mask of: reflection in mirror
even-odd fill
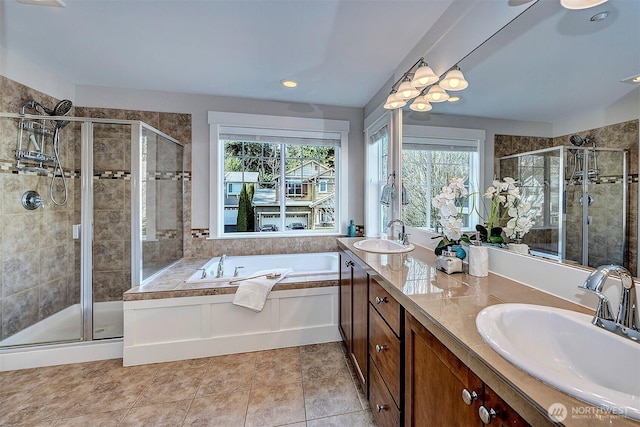
[[[457,103],[442,103],[428,113],[416,113],[405,108],[402,122],[406,125],[444,126],[483,129],[487,132],[487,154],[497,160],[486,159],[484,176],[485,188],[498,173],[498,159],[552,148],[556,150],[533,156],[512,157],[511,163],[532,162],[529,172],[521,171],[529,186],[530,197],[543,203],[536,226],[527,237],[537,252],[586,265],[596,265],[613,262],[622,264],[637,275],[638,241],[638,119],[640,115],[640,83],[633,83],[630,77],[640,75],[640,2],[633,0],[608,2],[594,8],[576,11],[563,9],[557,1],[539,0],[512,22],[458,63],[470,85]],[[571,174],[573,168],[597,160],[598,177],[583,171],[583,178]],[[622,150],[627,150],[627,180],[622,171]],[[584,142],[580,148],[569,140],[575,134]],[[592,205],[583,209],[578,200],[588,200],[591,195]],[[617,195],[615,205],[608,195],[615,189]],[[604,20],[591,18],[608,11]],[[626,187],[628,196],[625,205],[622,193]],[[597,157],[591,149],[595,140]],[[514,167],[505,163],[500,169]],[[562,229],[562,215],[567,216]],[[502,176],[516,175],[503,171]]]
[[[510,176],[520,182],[522,199],[532,204],[535,215],[535,225],[523,240],[531,249],[534,254],[577,263],[592,267],[610,263],[622,265],[625,261],[627,182],[627,152],[623,150],[571,146],[553,148],[503,157],[499,161],[500,177]]]

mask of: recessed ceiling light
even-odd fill
[[[603,11],[592,16],[590,19],[591,22],[599,22],[605,20],[608,16],[610,12],[608,11]]]
[[[20,3],[34,5],[48,6],[59,7],[66,7],[65,3],[61,0],[16,0]]]
[[[294,88],[298,86],[298,84],[296,81],[290,80],[282,80],[281,83],[284,86],[288,88]]]
[[[458,96],[451,96],[446,100],[449,102],[458,102],[461,98]]]
[[[621,81],[625,83],[632,84],[639,84],[640,82],[640,74],[639,74],[628,77],[622,80]]]

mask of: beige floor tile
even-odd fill
[[[349,375],[346,358],[342,346],[337,343],[330,343],[325,345],[301,346],[300,357],[303,377],[303,381],[307,381],[335,376]]]
[[[105,412],[131,408],[140,397],[150,381],[146,378],[141,378],[134,377],[130,378],[102,383],[95,388],[82,399],[74,403],[68,410],[66,414],[67,417],[79,416],[92,413]]]
[[[175,402],[161,403],[145,406],[137,407],[130,410],[119,425],[123,427],[138,426],[142,427],[151,426],[181,426],[188,410],[191,400],[184,400]]]
[[[228,364],[219,364],[216,369],[208,369],[203,375],[202,381],[196,395],[198,397],[213,394],[242,390],[250,390],[252,385],[255,374],[255,370],[254,365],[250,365],[244,366],[230,363]]]
[[[185,369],[183,370],[158,372],[152,381],[144,390],[138,401],[136,402],[136,406],[145,406],[156,403],[171,402],[194,398],[202,380],[204,373],[204,369]]]
[[[302,386],[301,382],[276,386],[259,388],[252,389],[250,396],[245,425],[245,427],[262,427],[277,426],[305,421],[305,406]]]
[[[312,420],[307,422],[307,427],[371,427],[367,414],[363,411],[350,413]]]
[[[249,390],[244,390],[194,398],[183,425],[186,426],[204,426],[213,427],[244,426],[246,412],[249,399]]]
[[[302,376],[301,367],[298,360],[297,362],[291,359],[289,359],[282,362],[281,363],[275,360],[266,361],[256,364],[252,388],[258,388],[270,386],[294,383],[298,383],[302,381]]]
[[[106,412],[89,414],[76,417],[68,418],[57,420],[55,426],[58,427],[84,427],[88,426],[97,427],[114,427],[119,425],[120,421],[124,418],[128,411],[128,408],[116,411]]]
[[[310,381],[304,383],[304,388],[305,404],[307,420],[309,420],[354,412],[362,410],[362,406],[358,397],[353,381],[349,377],[342,376],[338,377],[333,377]]]

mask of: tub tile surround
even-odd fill
[[[368,406],[350,368],[341,342],[322,344],[133,367],[123,367],[119,359],[6,372],[0,373],[0,401],[4,409],[0,415],[0,425],[48,425],[53,426],[96,425],[145,426],[152,425],[265,426],[335,426],[366,427],[375,425]],[[324,369],[318,369],[322,362]]]
[[[561,403],[567,407],[570,415],[563,423],[568,426],[602,426],[606,425],[637,426],[638,422],[597,412],[596,408],[584,403],[550,387],[530,376],[509,363],[484,343],[475,326],[475,319],[478,313],[487,306],[503,303],[528,303],[555,307],[592,314],[594,310],[550,294],[548,290],[531,287],[496,274],[500,269],[490,265],[490,275],[484,279],[463,274],[448,275],[436,269],[437,258],[432,251],[419,246],[411,253],[402,255],[383,255],[364,252],[354,248],[352,244],[360,239],[340,238],[338,242],[340,248],[350,251],[367,264],[369,274],[376,276],[383,287],[475,373],[531,424],[536,426],[553,425],[546,414],[550,404]],[[588,273],[587,269],[572,269],[575,273],[562,278],[563,283],[575,281],[575,287],[570,286],[566,293],[575,296],[581,293],[577,289]],[[514,254],[502,254],[519,258],[501,260],[514,265],[513,269],[524,269],[522,262],[530,262],[532,258]],[[572,409],[592,411],[593,417],[571,418]],[[541,272],[544,266],[536,266],[535,271]],[[537,273],[528,271],[526,278]],[[507,273],[513,277],[512,270],[500,273]],[[545,261],[549,267],[555,264]]]

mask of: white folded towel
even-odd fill
[[[239,306],[247,308],[256,312],[262,311],[269,293],[275,284],[284,278],[288,274],[293,271],[290,267],[285,269],[275,269],[260,271],[254,274],[258,275],[262,273],[267,274],[274,274],[278,277],[269,278],[265,277],[258,277],[241,281],[235,294],[233,304]]]

